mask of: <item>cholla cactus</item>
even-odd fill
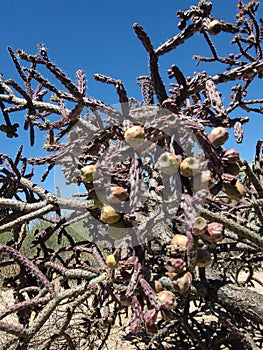
[[[26,88],[22,88],[18,83],[1,77],[0,107],[4,118],[0,131],[10,138],[17,137],[19,123],[11,122],[14,112],[25,111],[24,129],[28,130],[31,147],[42,130],[46,132],[43,144],[46,156],[29,159],[20,147],[15,158],[0,152],[0,233],[10,232],[0,246],[1,266],[20,265],[17,274],[11,278],[5,277],[3,284],[12,290],[15,302],[0,311],[1,348],[31,349],[102,348],[117,320],[126,309],[131,333],[148,336],[146,349],[167,348],[218,349],[222,346],[239,349],[255,349],[262,346],[262,335],[258,334],[262,324],[261,295],[253,292],[253,302],[247,287],[262,284],[257,275],[262,259],[262,204],[263,192],[262,141],[258,141],[253,167],[240,158],[238,147],[224,148],[232,130],[239,144],[245,136],[242,126],[250,120],[242,114],[236,118],[236,111],[243,109],[262,114],[262,98],[247,99],[248,87],[256,77],[262,78],[262,20],[257,20],[258,2],[239,3],[235,24],[213,17],[211,2],[200,1],[198,5],[177,13],[179,33],[156,48],[141,25],[135,23],[133,29],[149,55],[149,76],[139,76],[136,82],[142,88],[142,103],[129,96],[121,80],[99,74],[94,75],[95,80],[115,86],[121,108],[115,108],[103,101],[86,96],[86,79],[83,70],[76,71],[77,85],[51,61],[44,46],[40,45],[38,54],[32,55],[20,50],[7,49]],[[197,33],[201,33],[210,49],[212,57],[194,56],[198,63],[217,62],[227,66],[216,75],[209,75],[208,70],[185,77],[178,65],[167,66],[168,78],[175,79],[168,92],[159,71],[158,59],[182,44]],[[54,195],[36,181],[31,166],[47,166],[40,181],[45,182],[52,170],[62,165],[66,183],[79,185],[80,192],[69,198],[63,198],[58,190]],[[232,34],[238,53],[220,57],[213,42],[215,36],[225,32]],[[230,104],[221,95],[219,83],[233,82]],[[41,66],[56,78],[59,88],[39,73]],[[33,225],[35,218],[42,222],[37,226]]]

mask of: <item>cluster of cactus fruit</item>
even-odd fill
[[[22,146],[14,160],[0,152],[1,174],[0,233],[10,230],[13,236],[0,250],[23,267],[11,282],[18,303],[0,312],[0,332],[10,333],[23,349],[30,347],[30,342],[55,314],[54,310],[70,305],[63,322],[41,348],[47,348],[57,339],[65,338],[70,348],[78,347],[78,336],[89,338],[87,349],[100,341],[98,348],[102,348],[116,317],[131,308],[130,330],[135,333],[144,330],[150,337],[178,331],[180,342],[187,335],[191,344],[203,349],[219,349],[218,336],[220,332],[225,345],[229,340],[228,326],[235,335],[238,323],[234,316],[243,317],[227,298],[222,301],[209,298],[207,290],[219,286],[207,274],[213,275],[215,265],[221,281],[234,281],[223,254],[231,255],[231,262],[240,264],[242,270],[247,256],[251,273],[247,281],[252,281],[254,261],[261,262],[260,249],[263,245],[262,232],[262,142],[258,143],[253,169],[240,157],[237,148],[225,148],[232,127],[238,144],[243,140],[243,124],[249,121],[247,117],[231,119],[230,114],[236,107],[262,114],[262,99],[246,100],[247,90],[255,77],[262,77],[262,52],[260,44],[263,39],[263,22],[256,24],[255,15],[259,3],[252,1],[245,5],[239,0],[237,22],[233,24],[212,17],[212,3],[201,0],[197,6],[192,6],[186,11],[178,11],[180,33],[155,49],[142,26],[135,24],[134,30],[149,55],[149,76],[139,77],[137,81],[142,90],[143,103],[128,97],[121,81],[96,73],[95,79],[115,86],[120,102],[121,112],[98,99],[86,97],[86,79],[81,69],[77,71],[78,85],[74,84],[63,72],[50,61],[44,47],[40,46],[40,55],[29,55],[20,49],[17,56],[10,47],[9,52],[26,87],[26,91],[13,81],[1,79],[0,106],[7,125],[0,126],[0,131],[6,133],[7,137],[16,137],[18,124],[12,124],[8,114],[28,108],[24,129],[30,131],[30,142],[33,147],[36,128],[47,132],[43,148],[50,154],[45,157],[27,159],[22,156]],[[217,61],[228,66],[224,72],[215,76],[202,72],[186,78],[180,69],[174,65],[168,71],[169,78],[176,78],[168,93],[159,73],[158,58],[175,49],[196,33],[202,34],[212,53],[213,58],[195,57],[200,62]],[[62,198],[60,193],[52,194],[33,182],[33,171],[27,172],[27,166],[48,165],[41,181],[45,180],[55,166],[62,165],[67,183],[79,184],[84,191],[73,198]],[[233,42],[240,52],[226,57],[219,56],[211,40],[221,32],[236,34]],[[27,257],[23,255],[26,233],[26,224],[39,217],[47,226],[42,230],[35,229],[30,244],[37,249],[34,256]],[[242,84],[234,85],[229,106],[225,107],[217,87],[219,83],[241,79]],[[39,74],[39,66],[47,68],[67,90],[62,92]],[[205,332],[196,315],[203,315],[204,310],[217,315],[217,327],[208,324]],[[17,312],[21,324],[17,326],[1,320]],[[72,321],[84,303],[87,320],[81,310],[81,327]],[[71,224],[78,222],[82,239],[70,233]],[[246,310],[247,319],[258,322],[259,318],[254,311]],[[214,308],[215,304],[223,306],[229,314],[220,320],[221,310]],[[251,343],[251,338],[239,333],[240,343]],[[190,312],[190,303],[197,300],[201,303],[194,312]],[[46,118],[54,112],[62,118],[53,122]],[[48,90],[53,95],[47,103],[43,98]],[[31,65],[30,69],[20,66],[20,59]],[[76,104],[72,110],[65,107],[67,102]],[[106,325],[105,339],[101,340],[102,328]],[[55,248],[49,243],[57,240],[59,247]],[[255,49],[257,58],[252,57],[251,49]],[[35,82],[40,83],[34,93]],[[55,212],[54,217],[45,214]],[[17,92],[25,98],[16,97]]]

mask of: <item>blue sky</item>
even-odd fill
[[[7,52],[7,46],[11,46],[16,51],[19,47],[30,53],[36,53],[38,43],[44,43],[48,50],[49,58],[60,67],[74,80],[76,69],[84,69],[88,82],[87,95],[103,100],[110,104],[116,104],[118,100],[113,87],[94,81],[92,77],[94,73],[102,73],[122,80],[130,97],[135,97],[140,100],[140,89],[136,84],[136,76],[148,74],[148,59],[144,49],[134,33],[132,26],[134,22],[141,24],[147,32],[155,47],[178,33],[177,25],[178,21],[176,14],[179,9],[187,9],[191,4],[196,5],[199,1],[181,0],[165,0],[161,1],[139,0],[130,1],[110,0],[94,1],[82,0],[68,1],[56,0],[52,1],[26,0],[9,0],[1,3],[0,69],[5,78],[12,78],[16,80],[18,76]],[[180,67],[185,75],[192,75],[193,71],[200,71],[207,70],[208,74],[217,74],[218,68],[217,64],[195,66],[195,61],[191,58],[195,54],[210,56],[207,46],[198,33],[187,44],[180,47],[160,59],[160,72],[166,76],[166,71],[174,63]],[[240,151],[241,156],[251,160],[257,139],[262,138],[262,116],[251,113],[247,114],[241,111],[242,115],[248,115],[251,119],[251,124],[245,127],[245,139],[243,145],[236,145],[231,137],[227,145],[237,147]],[[236,12],[237,0],[214,0],[213,15],[232,21]],[[29,142],[24,134],[22,140],[7,139],[0,133],[0,139],[4,152],[13,152],[17,145],[22,142],[27,146]],[[215,38],[219,53],[225,55],[227,44],[231,39],[231,35],[223,35]],[[254,97],[262,97],[262,81],[257,81],[251,92]],[[39,149],[31,150],[26,146],[27,155],[36,155]],[[23,113],[12,117],[12,121],[23,117]],[[164,81],[168,87],[169,80],[165,77]],[[219,66],[223,72],[225,66]],[[263,14],[261,5],[260,14]]]

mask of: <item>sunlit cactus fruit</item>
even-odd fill
[[[106,265],[110,268],[112,269],[116,269],[118,266],[118,259],[114,254],[110,254],[106,256],[105,261]]]
[[[207,249],[203,248],[198,248],[197,251],[197,256],[196,265],[199,267],[206,267],[210,265],[212,260],[210,252]]]
[[[211,171],[209,170],[204,170],[194,175],[194,176],[192,180],[192,185],[195,190],[204,189],[210,189],[214,184],[212,177]]]
[[[173,280],[173,285],[177,292],[183,295],[187,293],[191,287],[192,281],[192,274],[188,271],[184,273],[184,274],[177,278]]]
[[[176,301],[174,293],[168,290],[163,290],[157,294],[159,300],[161,304],[161,307],[165,309],[170,310],[174,309],[176,306]]]
[[[135,148],[139,147],[143,141],[145,136],[144,128],[140,126],[132,126],[126,130],[124,134],[124,138],[129,144],[131,146]]]
[[[235,184],[236,185],[228,184],[224,184],[224,190],[227,195],[231,200],[235,200],[239,201],[245,196],[246,192],[246,190],[243,184],[237,181]]]
[[[188,240],[186,236],[181,234],[175,234],[171,241],[171,244],[174,245],[175,245],[179,247],[186,247],[187,243]]]
[[[212,143],[215,148],[217,148],[221,146],[228,140],[229,136],[229,134],[226,128],[222,127],[216,127],[214,128],[213,128],[208,136],[209,141]]]
[[[218,20],[212,20],[208,25],[207,29],[208,31],[211,35],[216,35],[220,33],[222,29],[222,26],[220,21]]]
[[[81,169],[82,178],[83,182],[92,182],[94,177],[95,169],[96,171],[96,166],[92,164],[89,164],[87,165],[82,168]]]
[[[202,217],[199,216],[195,218],[192,226],[193,230],[193,234],[196,235],[201,235],[205,233],[207,228],[207,221]]]
[[[181,162],[180,167],[180,172],[182,176],[187,177],[193,177],[200,169],[200,163],[198,159],[193,157],[187,157]]]
[[[105,223],[109,224],[113,224],[117,223],[120,219],[121,217],[119,213],[117,212],[116,211],[112,206],[108,205],[104,205],[101,210],[100,220],[104,222]]]
[[[240,158],[239,157],[239,151],[234,148],[230,148],[223,153],[222,158],[222,159],[225,163],[230,164],[238,162]]]
[[[178,156],[172,153],[166,152],[165,152],[158,158],[157,163],[162,173],[169,175],[172,175],[176,173],[180,166],[180,160]]]
[[[122,202],[122,201],[126,201],[128,199],[129,195],[126,189],[120,186],[114,186],[110,188],[110,193],[107,197],[107,201],[110,203],[116,204]]]

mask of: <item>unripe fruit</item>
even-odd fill
[[[180,165],[180,171],[181,175],[187,177],[191,177],[200,170],[200,164],[199,160],[193,157],[188,157],[183,160]]]
[[[226,193],[230,199],[239,201],[240,200],[245,196],[246,192],[246,191],[245,187],[241,183],[237,181],[235,185],[228,184],[224,184],[224,189]]]
[[[170,310],[174,309],[176,307],[176,303],[175,296],[172,292],[167,290],[163,290],[157,294],[158,298],[159,299],[161,303],[161,307],[165,309]]]
[[[120,186],[115,186],[110,188],[111,193],[107,196],[107,201],[110,203],[119,203],[126,200],[129,196],[129,195],[126,189]]]
[[[227,150],[223,153],[222,159],[224,162],[228,164],[232,164],[238,162],[240,158],[239,157],[239,152],[235,148],[231,148]]]
[[[206,232],[207,224],[206,220],[202,217],[198,216],[200,217],[196,217],[193,224],[193,234],[197,235],[201,235],[205,233]]]
[[[203,189],[207,189],[211,188],[214,184],[212,180],[212,175],[210,170],[204,170],[206,171],[202,171],[194,176],[193,179],[192,183],[195,190]]]
[[[180,159],[176,155],[172,153],[166,152],[167,153],[163,153],[158,159],[157,163],[162,173],[169,175],[172,175],[176,173],[180,166]]]
[[[120,219],[120,214],[116,212],[116,211],[112,206],[108,205],[104,205],[102,209],[101,208],[101,213],[100,220],[104,222],[105,223],[109,224],[113,224],[117,223]]]
[[[185,272],[184,274],[173,281],[173,285],[176,290],[182,295],[188,292],[191,286],[192,282],[192,274],[189,272]]]
[[[117,257],[113,254],[111,254],[107,256],[106,257],[105,261],[107,266],[112,269],[116,269],[118,266],[118,261]]]
[[[208,136],[209,141],[212,143],[215,148],[217,148],[222,145],[228,140],[229,136],[229,134],[226,128],[222,127],[217,127],[213,129],[212,130]]]
[[[144,129],[140,126],[134,126],[127,129],[124,134],[124,138],[130,145],[131,146],[135,148],[139,147],[144,139],[145,133],[144,134]]]
[[[222,26],[220,22],[221,21],[216,20],[212,20],[208,25],[207,29],[210,34],[212,35],[216,35],[221,32],[222,28]]]
[[[110,237],[111,238],[115,240],[119,240],[125,237],[127,233],[127,229],[125,225],[122,221],[118,221],[118,222],[109,226],[108,230],[108,234]]]
[[[172,246],[173,245],[176,245],[180,247],[186,247],[187,243],[188,240],[186,236],[181,234],[175,234],[171,241]]]
[[[197,251],[197,258],[196,263],[198,267],[206,267],[211,264],[212,259],[211,256],[210,252],[206,249],[202,248],[198,248]]]
[[[88,164],[90,165],[87,165],[82,168],[81,169],[82,178],[83,182],[89,182],[93,181],[93,179],[96,166],[92,164]]]

